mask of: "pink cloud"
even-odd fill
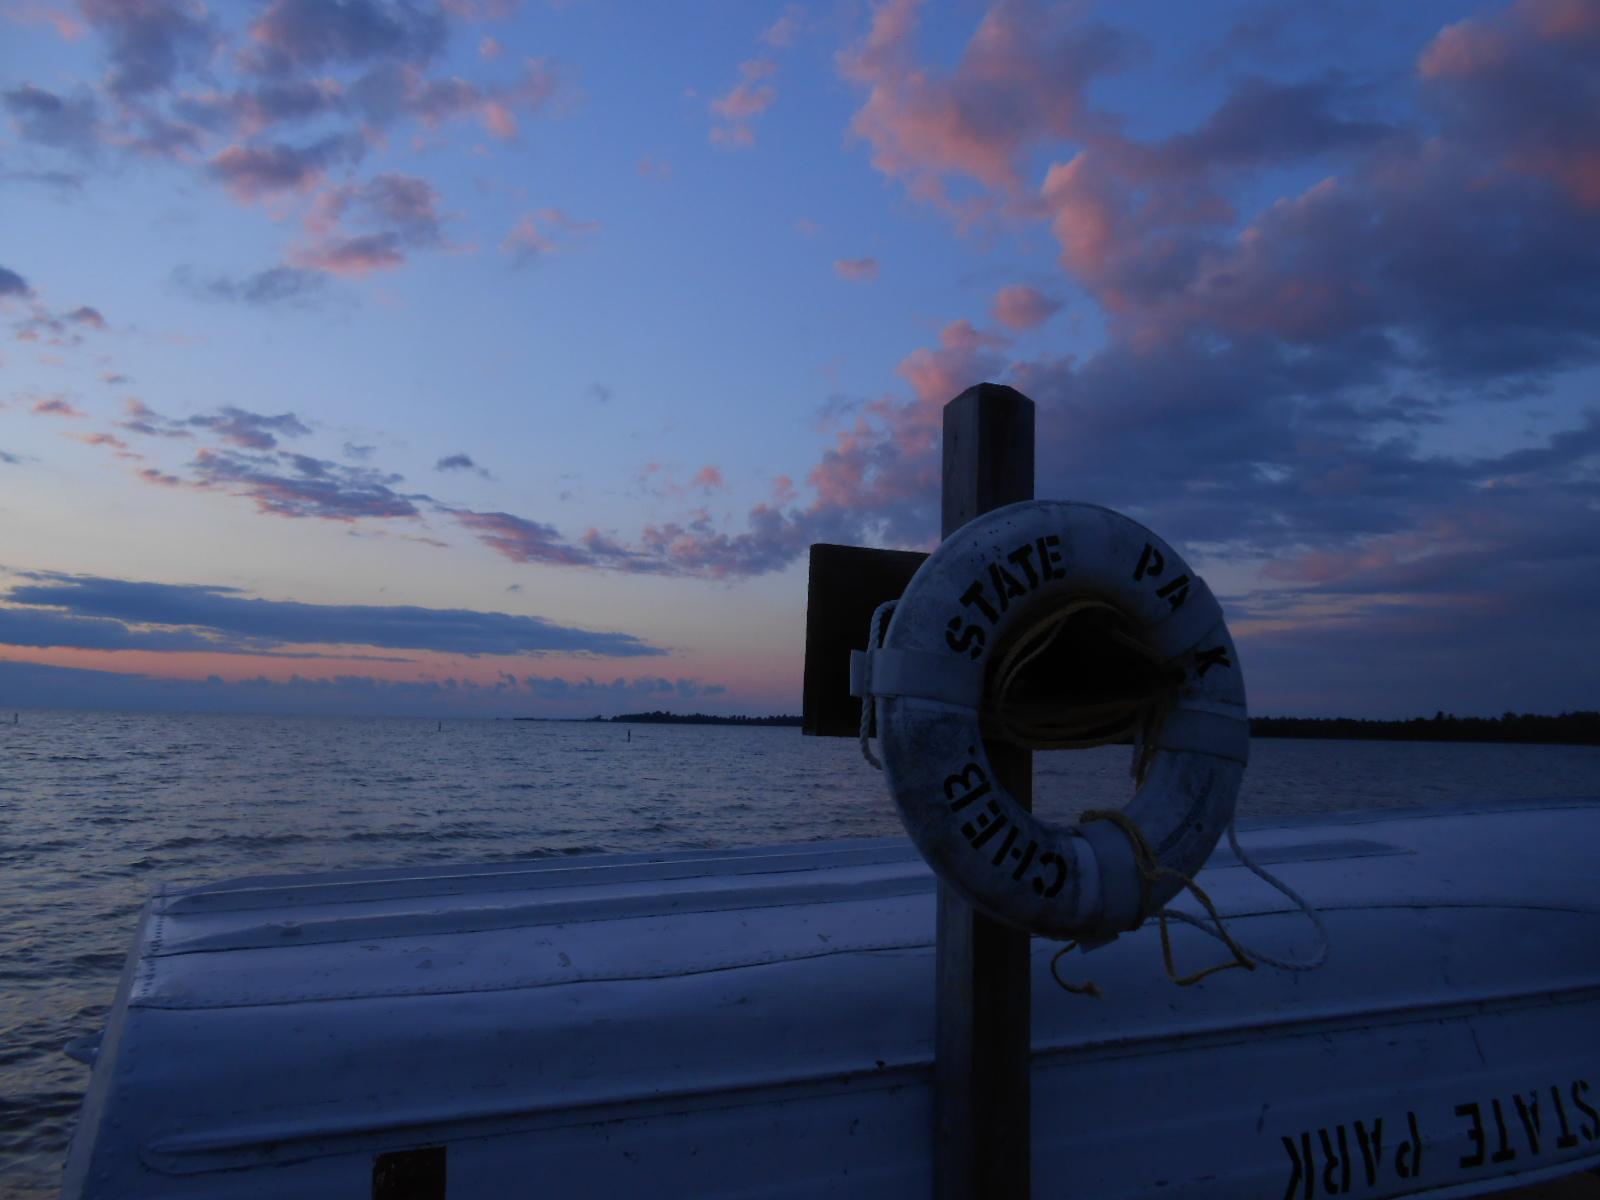
[[[291,252],[291,260],[297,267],[355,278],[401,266],[411,251],[445,245],[439,194],[427,179],[387,172],[366,182],[327,189],[319,195],[303,223],[306,240]]]
[[[776,63],[766,58],[741,62],[739,69],[740,80],[731,90],[709,101],[709,110],[721,120],[711,131],[710,138],[713,143],[731,148],[747,147],[755,143],[751,123],[768,109],[776,97],[776,87],[767,82],[777,71]]]
[[[63,319],[81,324],[87,325],[98,330],[103,330],[107,328],[107,323],[101,313],[96,309],[90,306],[84,305],[65,313]]]
[[[692,486],[708,492],[725,489],[726,485],[723,474],[717,466],[708,464],[700,469],[693,477],[691,481]]]
[[[374,272],[396,269],[404,264],[406,257],[396,235],[390,232],[343,237],[333,237],[296,251],[292,256],[294,262],[301,267],[343,277],[360,278]]]
[[[1580,207],[1600,210],[1600,73],[1594,67],[1600,56],[1600,10],[1589,0],[1523,0],[1497,12],[1471,18],[1443,28],[1420,55],[1416,69],[1455,121],[1454,134],[1467,136],[1512,172],[1549,181]]]
[[[1020,332],[1035,328],[1047,320],[1062,307],[1061,303],[1030,286],[1018,284],[1002,288],[995,296],[992,307],[993,318],[999,323],[1014,331]]]
[[[806,13],[801,5],[789,5],[782,14],[761,33],[760,39],[763,43],[778,48],[786,48],[793,44],[803,31]]]
[[[870,281],[877,277],[879,270],[878,261],[872,257],[862,257],[864,258],[836,260],[833,264],[834,271],[839,277],[853,281]]]
[[[75,41],[84,36],[88,29],[79,17],[63,7],[48,3],[43,0],[23,0],[6,6],[3,16],[12,22],[23,25],[49,25],[61,39],[68,41]]]
[[[867,98],[852,120],[850,131],[871,146],[873,165],[885,174],[903,180],[917,198],[945,206],[951,205],[947,180],[958,176],[1012,197],[1022,192],[1020,162],[1026,151],[1048,140],[1067,139],[1092,131],[1101,124],[1090,111],[1083,92],[1094,76],[1118,69],[1127,59],[1126,39],[1102,27],[1036,8],[1029,0],[1000,0],[989,8],[952,72],[940,72],[916,61],[915,44],[920,0],[883,0],[875,6],[868,34],[838,57],[844,77],[867,89]]]
[[[504,48],[502,44],[494,38],[486,35],[480,41],[478,45],[479,56],[486,61],[491,61],[500,57]]]
[[[519,265],[557,250],[566,242],[591,235],[599,229],[599,222],[577,218],[556,207],[546,207],[535,212],[522,215],[500,244],[501,251],[513,257]]]
[[[71,419],[82,419],[87,415],[63,396],[59,395],[38,398],[31,407],[31,413],[43,415],[53,415]]]
[[[112,434],[104,432],[82,433],[73,432],[65,435],[73,440],[89,446],[102,446],[112,449],[120,459],[142,460],[143,456],[132,450],[126,442]]]
[[[460,78],[428,79],[418,67],[407,67],[402,71],[403,89],[400,106],[431,128],[466,115],[475,115],[490,133],[503,140],[514,138],[518,130],[518,113],[534,113],[545,107],[560,91],[560,79],[548,60],[528,57],[523,64],[520,78],[513,84],[482,86]]]
[[[286,192],[304,193],[320,183],[326,170],[336,164],[352,164],[361,157],[365,148],[358,138],[332,136],[301,148],[281,143],[262,146],[230,145],[209,159],[208,170],[240,203],[253,203],[266,197]]]
[[[542,562],[569,565],[583,565],[590,561],[589,555],[565,542],[555,527],[502,512],[477,512],[462,510],[452,514],[459,523],[477,535],[480,541],[501,555],[515,562],[524,563]]]

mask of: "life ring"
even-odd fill
[[[1030,500],[982,514],[942,543],[919,568],[896,605],[881,644],[852,657],[852,690],[874,705],[884,773],[908,833],[936,873],[992,918],[1045,936],[1094,944],[1136,927],[1160,909],[1205,862],[1232,818],[1249,745],[1246,701],[1237,656],[1217,600],[1172,547],[1132,519],[1094,504]],[[1013,640],[1050,613],[1087,600],[1110,606],[1122,615],[1154,658],[1168,665],[1176,682],[1171,705],[1154,733],[1150,764],[1125,813],[1145,842],[1140,847],[1119,821],[1093,821],[1061,827],[1038,819],[1002,787],[984,747],[979,717],[998,657]],[[1164,870],[1152,879],[1151,854]]]

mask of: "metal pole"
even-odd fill
[[[1031,1183],[1031,981],[1028,933],[995,922],[973,910],[958,894],[940,881],[937,900],[937,935],[935,1196],[940,1200],[1028,1200]],[[980,383],[945,405],[943,422],[942,535],[947,537],[978,514],[1034,496],[1034,404],[1012,388]],[[1007,744],[984,744],[1000,783],[1026,808],[1032,804],[1032,753]]]

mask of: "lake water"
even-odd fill
[[[153,880],[198,880],[252,873],[501,860],[614,851],[719,847],[898,833],[899,823],[883,785],[851,740],[803,738],[796,729],[465,721],[422,721],[28,712],[17,725],[0,725],[0,1197],[52,1196],[88,1071],[59,1051],[64,1042],[103,1024],[146,889]],[[1240,816],[1600,794],[1600,748],[1267,740],[1254,742]],[[1126,748],[1037,755],[1036,808],[1065,820],[1083,808],[1120,804],[1130,793]]]

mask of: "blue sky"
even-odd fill
[[[1185,548],[1225,599],[1257,712],[1378,715],[1594,708],[1600,672],[1589,594],[1600,571],[1596,489],[1600,433],[1600,4],[1587,0],[1391,5],[885,3],[665,5],[497,0],[280,0],[207,6],[195,0],[5,0],[0,22],[0,704],[577,716],[649,705],[751,713],[798,709],[807,544],[820,539],[927,548],[935,535],[938,407],[979,379],[1012,383],[1039,403],[1039,493],[1122,508]]]

